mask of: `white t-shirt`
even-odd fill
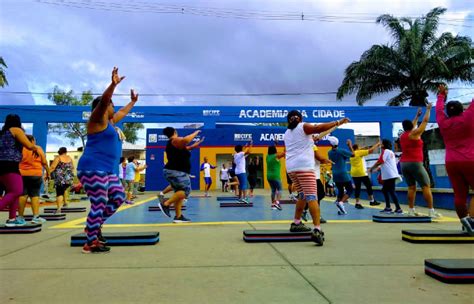
[[[223,169],[225,168],[221,168],[221,169],[220,173],[221,171],[220,179],[223,180],[229,180],[228,168],[227,170],[227,168]]]
[[[303,127],[304,123],[299,123],[297,127],[293,130],[287,129],[284,135],[284,139],[286,155],[286,164],[287,172],[302,171],[307,171],[314,170],[315,165],[315,161],[313,148],[314,144],[312,137],[312,135],[308,135],[304,132]]]
[[[381,166],[381,176],[382,180],[385,180],[400,177],[398,172],[397,165],[397,161],[395,155],[391,150],[385,149],[382,153],[379,158],[379,161],[383,162]]]
[[[315,165],[314,169],[315,171],[316,179],[320,179],[320,161],[318,161],[315,157]],[[314,151],[318,151],[318,149],[316,145],[314,145],[313,149]]]
[[[211,167],[212,166],[208,163],[203,163],[201,167],[201,170],[205,171],[204,172],[204,177],[211,177],[210,171]]]
[[[239,174],[246,173],[246,163],[245,154],[243,151],[235,154],[234,155],[234,163],[236,164],[235,173],[235,174]]]

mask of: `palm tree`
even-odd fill
[[[378,17],[376,21],[386,27],[390,32],[394,40],[393,45],[374,45],[362,54],[360,60],[352,63],[346,68],[345,76],[337,93],[338,99],[357,91],[356,100],[359,105],[363,104],[374,96],[399,90],[399,94],[390,99],[387,104],[394,106],[402,105],[409,100],[409,106],[425,106],[428,91],[435,93],[439,83],[446,82],[461,81],[472,85],[474,78],[474,51],[471,38],[464,36],[453,36],[450,32],[442,33],[438,38],[436,34],[440,15],[446,12],[446,8],[434,8],[426,16],[413,20],[409,18],[398,18],[385,14]]]
[[[0,56],[0,87],[5,87],[3,86],[8,85],[8,82],[6,78],[5,71],[4,69],[8,67],[7,66],[3,58],[3,57]]]

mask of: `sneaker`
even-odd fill
[[[307,215],[308,217],[308,211],[306,210],[304,210],[302,214],[302,221],[303,219],[306,223],[308,220]]]
[[[90,245],[87,244],[87,243],[83,246],[82,253],[86,254],[93,253],[109,253],[110,251],[110,247],[105,246],[101,244],[98,240],[96,240]]]
[[[463,226],[463,231],[467,232],[470,236],[474,235],[474,221],[470,216],[466,216],[466,217],[460,219],[460,221]]]
[[[99,232],[97,236],[97,240],[98,240],[100,244],[104,245],[107,244],[107,241],[103,236],[100,230],[99,231]]]
[[[249,201],[246,199],[240,199],[239,201],[240,203],[249,204]]]
[[[159,202],[158,204],[162,213],[166,216],[169,217],[171,217],[170,211],[170,207],[169,206],[165,206],[162,202]]]
[[[379,202],[375,201],[371,201],[370,204],[370,206],[376,206],[382,204]]]
[[[297,199],[297,198],[293,193],[289,195],[289,199],[293,201],[296,201]]]
[[[392,209],[390,208],[384,208],[384,209],[379,212],[381,213],[392,213]]]
[[[325,218],[320,217],[320,223],[323,224],[328,222],[324,219]]]
[[[6,221],[5,226],[8,227],[13,227],[22,226],[26,225],[26,221],[23,219],[19,219],[19,217],[15,218],[17,219],[12,220],[10,219]]]
[[[277,210],[277,208],[275,204],[272,204],[271,207],[272,210]]]
[[[135,203],[133,201],[129,200],[125,200],[125,202],[124,203],[128,205],[132,205]]]
[[[34,216],[31,221],[31,223],[36,224],[41,224],[46,222],[47,220],[43,218],[38,216]]]
[[[314,228],[312,232],[311,238],[318,246],[322,246],[324,242],[325,238],[324,237],[324,232],[316,228]]]
[[[345,210],[343,203],[339,202],[335,202],[336,207],[339,209],[338,214],[347,214],[347,212]]]
[[[188,201],[188,199],[184,198],[186,199],[183,199],[183,207]]]
[[[364,209],[364,207],[360,204],[355,204],[355,208],[358,209]]]
[[[159,202],[163,204],[165,202],[165,198],[163,193],[160,193],[157,195]]]
[[[442,215],[434,210],[430,210],[429,213],[429,217],[434,218],[438,218],[442,217]]]
[[[298,224],[292,223],[290,227],[290,232],[306,232],[311,231],[311,228],[310,228],[306,226],[301,222],[302,223]]]
[[[281,205],[280,205],[279,201],[276,201],[275,206],[277,209],[281,211],[282,209]]]
[[[191,222],[191,220],[187,218],[185,218],[182,214],[178,219],[175,215],[173,222],[174,223],[182,223]]]
[[[411,209],[410,209],[407,214],[409,216],[420,216],[421,214]]]
[[[403,210],[401,209],[396,209],[394,212],[394,213],[399,214],[403,214]]]

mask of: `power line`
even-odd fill
[[[336,95],[338,91],[322,91],[320,92],[273,92],[251,93],[142,93],[138,92],[139,96],[146,97],[157,97],[161,96],[166,97],[181,97],[179,96],[187,97],[191,96],[212,97],[252,97],[275,96],[301,96],[324,95]],[[53,95],[55,92],[15,91],[0,91],[0,95]],[[473,90],[472,88],[458,87],[449,88],[450,91],[455,90]],[[115,93],[114,96],[130,96],[130,93]],[[93,96],[100,96],[104,93],[89,93]],[[81,95],[84,93],[74,93],[74,91],[72,95]]]
[[[362,24],[367,23],[373,24],[375,19],[378,15],[362,13],[324,14],[309,12],[283,12],[260,10],[234,9],[227,8],[205,7],[154,3],[139,1],[124,3],[113,1],[103,2],[105,1],[63,0],[37,0],[38,2],[46,4],[84,9],[125,12],[126,13],[142,13],[165,14],[193,15],[197,16],[208,17],[236,19],[259,20],[282,21],[313,21],[326,22],[349,23],[358,23]],[[440,20],[440,24],[465,27],[472,27],[463,23],[467,22],[474,21],[474,18],[469,17],[463,18],[449,18],[441,16]],[[417,16],[404,16],[411,19],[417,18]],[[425,20],[429,18],[424,17]]]

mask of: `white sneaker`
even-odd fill
[[[442,217],[442,215],[434,210],[430,210],[429,213],[429,217],[434,218],[438,218]]]
[[[32,223],[39,224],[45,223],[47,220],[43,218],[38,216],[39,217],[33,217],[33,219],[31,221]]]
[[[421,214],[415,211],[410,209],[407,214],[409,216],[420,216]]]

